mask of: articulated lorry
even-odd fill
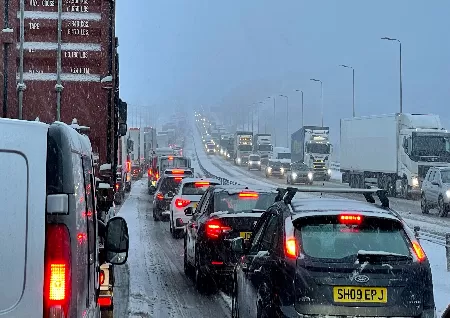
[[[400,196],[406,198],[416,197],[420,195],[422,182],[430,166],[450,166],[450,133],[442,127],[439,116],[430,114],[412,114],[399,113],[393,114],[345,119],[341,119],[341,140],[340,144],[342,180],[354,188],[363,188],[369,186],[376,186],[387,190],[390,196]]]
[[[236,165],[247,165],[249,155],[252,153],[253,148],[252,144],[253,132],[249,131],[236,131],[234,138],[234,160]]]
[[[292,153],[291,158],[292,162],[301,162],[307,165],[314,173],[314,180],[329,180],[331,175],[330,164],[332,145],[329,139],[329,127],[309,126],[304,126],[291,135],[291,151]]]
[[[261,163],[263,164],[267,164],[269,158],[271,158],[273,150],[272,139],[272,138],[271,134],[256,134],[253,138],[253,152],[259,154],[261,158]]]

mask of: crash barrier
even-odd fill
[[[446,233],[445,235],[437,234],[424,231],[414,228],[414,230],[416,237],[420,240],[422,240],[430,242],[437,245],[444,246],[446,250],[446,263],[447,271],[450,272],[450,233]]]
[[[332,170],[336,171],[340,171],[340,163],[338,162],[330,162],[329,168]]]
[[[220,181],[222,185],[241,185],[240,183],[230,180],[229,179],[217,176],[210,172],[206,169],[204,167],[199,159],[198,153],[197,152],[197,148],[195,144],[195,139],[194,141],[194,145],[195,155],[199,166],[204,176],[204,177],[216,179]]]

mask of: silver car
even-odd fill
[[[421,209],[423,214],[428,214],[430,208],[437,208],[439,216],[443,217],[447,216],[450,209],[450,167],[431,167],[428,171],[426,176],[422,184],[421,197]]]

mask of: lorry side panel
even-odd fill
[[[291,135],[291,161],[294,162],[303,162],[304,160],[304,156],[305,136],[305,132],[304,128],[301,128],[295,132]]]
[[[397,173],[397,137],[398,129],[396,115],[386,115],[384,116],[379,116],[344,119],[341,120],[341,141],[340,146],[341,166],[341,170],[368,171],[372,172]]]

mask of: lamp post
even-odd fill
[[[284,95],[280,95],[278,96],[286,98],[286,136],[287,148],[289,148],[289,126],[288,122],[289,116],[289,100],[288,96]]]
[[[257,107],[257,115],[258,119],[257,124],[257,131],[259,135],[260,129],[260,116],[259,107]],[[261,101],[259,102],[257,103],[259,104],[263,104],[263,102]]]
[[[382,40],[395,41],[397,41],[399,44],[399,53],[400,59],[399,63],[400,81],[400,112],[401,114],[403,109],[402,106],[402,45],[400,40],[394,38],[384,37],[383,36]]]
[[[352,107],[352,113],[354,118],[355,116],[355,71],[353,67],[346,65],[341,64],[340,66],[345,68],[349,68],[352,69],[352,76],[353,80],[352,89],[352,96],[353,100]]]
[[[315,79],[310,79],[311,81],[320,82],[321,86],[321,125],[323,128],[323,115],[324,117],[323,108],[323,82],[321,80]]]
[[[302,124],[302,128],[304,125],[304,92],[301,90],[297,89],[295,91],[297,92],[301,92],[301,110]]]
[[[275,122],[276,114],[275,110],[276,106],[275,96],[271,97],[270,96],[266,98],[270,99],[273,98],[273,126],[274,142],[274,143],[276,147],[277,140],[276,135]]]

